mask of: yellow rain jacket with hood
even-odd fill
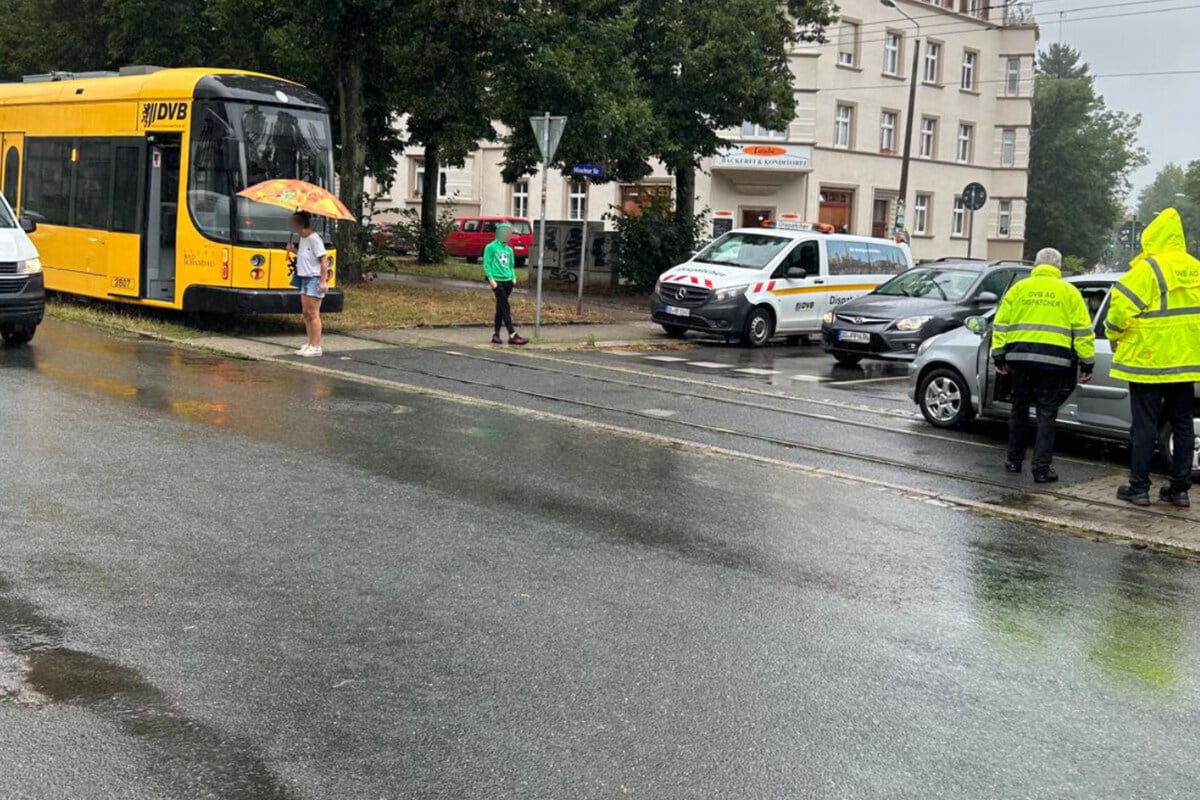
[[[1161,212],[1145,229],[1142,235],[1142,252],[1131,263],[1131,269],[1114,287],[1105,326],[1108,337],[1116,346],[1111,375],[1117,379],[1135,383],[1168,383],[1200,381],[1200,261],[1188,254],[1180,216],[1174,208]]]
[[[1094,331],[1086,303],[1077,288],[1063,280],[1059,268],[1049,264],[1040,264],[1025,278],[1015,283],[1004,296],[993,323],[992,358],[997,365],[1009,363],[1032,367],[1070,369],[1077,364],[1082,373],[1089,374],[1093,371],[1095,352]]]

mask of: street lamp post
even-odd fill
[[[906,223],[906,210],[914,119],[917,84],[920,65],[920,25],[915,19],[896,4],[895,0],[880,0],[882,5],[895,10],[913,24],[916,30],[912,45],[913,50],[910,71],[910,80],[908,106],[905,127],[905,139],[903,149],[899,192],[895,220],[895,236],[901,236]]]

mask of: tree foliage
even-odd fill
[[[1108,109],[1095,90],[1087,64],[1080,61],[1078,52],[1065,45],[1055,44],[1039,57],[1033,108],[1026,233],[1026,251],[1031,255],[1042,247],[1051,246],[1095,264],[1099,259],[1109,235],[1122,214],[1122,200],[1129,190],[1129,175],[1146,161],[1145,153],[1135,144],[1140,118]]]

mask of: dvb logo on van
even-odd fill
[[[182,122],[187,119],[188,111],[187,102],[174,102],[172,103],[144,103],[142,111],[142,127],[147,128],[161,122]]]

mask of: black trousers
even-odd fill
[[[1166,420],[1172,431],[1174,451],[1170,476],[1171,490],[1186,491],[1190,486],[1194,444],[1193,416],[1194,402],[1194,385],[1189,382],[1155,384],[1129,383],[1132,415],[1131,438],[1131,466],[1130,487],[1144,492],[1150,488],[1150,475],[1161,420]]]
[[[1010,365],[1013,393],[1009,427],[1008,461],[1020,463],[1025,457],[1031,405],[1036,407],[1037,426],[1032,466],[1034,472],[1044,471],[1051,466],[1055,437],[1055,428],[1058,410],[1074,388],[1075,384],[1074,370]]]
[[[496,306],[494,320],[494,330],[498,334],[503,324],[506,329],[511,336],[515,331],[512,321],[509,299],[514,287],[514,281],[497,281],[496,286],[493,290],[496,300]]]

